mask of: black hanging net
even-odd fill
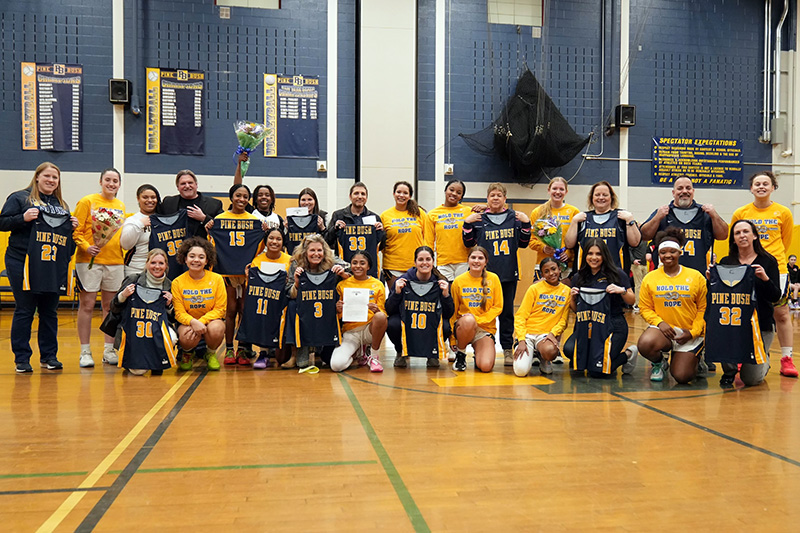
[[[500,116],[488,128],[472,134],[459,134],[471,149],[485,155],[496,155],[507,161],[513,170],[515,181],[530,184],[538,183],[547,171],[567,165],[587,144],[591,137],[581,138],[572,128],[530,70],[526,70],[518,80],[514,95],[507,102]]]

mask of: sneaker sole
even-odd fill
[[[33,369],[27,370],[22,370],[16,369],[15,372],[20,374],[29,373],[33,373]]]
[[[113,362],[105,358],[103,358],[102,362],[109,365],[116,366],[118,365],[118,361],[115,361]],[[94,366],[93,364],[92,366]]]
[[[62,370],[63,368],[63,366],[54,366],[43,364],[42,363],[41,368],[42,368],[50,370]]]

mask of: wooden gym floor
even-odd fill
[[[365,367],[336,375],[325,369],[315,376],[274,369],[224,368],[220,373],[166,371],[161,377],[133,377],[111,367],[79,369],[74,311],[62,310],[60,358],[66,369],[57,373],[36,368],[33,375],[15,375],[8,337],[12,311],[0,311],[0,344],[7,358],[0,370],[0,522],[4,531],[680,531],[752,530],[757,531],[794,531],[800,518],[800,387],[797,380],[779,376],[775,365],[762,386],[723,391],[718,386],[719,373],[688,386],[650,382],[642,358],[634,374],[606,381],[572,378],[561,364],[551,377],[516,378],[500,359],[492,375],[477,375],[472,369],[457,375],[447,367],[428,371],[421,360],[402,370],[392,368],[393,350],[381,350],[386,372],[371,375]],[[644,321],[631,314],[631,341],[638,336]],[[102,339],[98,332],[92,341],[99,364]]]

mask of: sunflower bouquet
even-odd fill
[[[240,154],[245,153],[249,156],[252,151],[261,143],[269,131],[264,124],[239,120],[234,123],[234,128],[238,141],[238,146],[234,155],[234,161],[237,161]],[[244,178],[249,167],[249,161],[243,161],[241,164],[241,173]]]

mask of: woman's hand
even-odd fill
[[[606,288],[606,292],[610,294],[625,294],[627,291],[627,289],[621,287],[615,284],[609,284]]]
[[[320,230],[324,230],[325,229],[325,225],[322,217],[318,215],[317,217],[318,227]]]
[[[172,305],[173,296],[171,292],[169,291],[162,291],[162,294],[167,303],[167,307]]]
[[[545,339],[544,340],[551,342],[556,348],[560,349],[560,345],[557,339],[552,333],[548,333]]]
[[[571,223],[574,224],[585,222],[587,218],[587,216],[585,212],[578,212],[572,219]]]
[[[555,257],[558,261],[565,263],[569,260],[569,255],[566,249],[564,249],[559,256]]]
[[[626,222],[630,222],[630,221],[634,220],[633,214],[630,212],[626,210],[618,210],[617,213],[617,217],[622,220]]]
[[[73,230],[77,228],[79,224],[77,217],[73,216],[70,217],[70,218],[72,225]]]
[[[547,245],[544,245],[543,251],[545,255],[550,256],[554,255],[555,249]]]
[[[120,302],[124,302],[134,293],[135,289],[135,284],[132,283],[126,286],[118,295],[118,299]]]
[[[191,319],[189,326],[190,326],[192,331],[198,336],[201,336],[205,334],[207,330],[207,326],[198,320],[196,319]]]
[[[691,340],[692,338],[691,332],[687,330],[682,330],[681,333],[676,335],[673,340],[679,344],[683,344]]]
[[[244,153],[239,154],[237,158],[237,162],[240,163],[244,162],[249,161],[249,156],[248,154],[243,152]]]
[[[474,212],[473,212],[464,219],[464,222],[467,223],[473,224],[478,221],[482,220],[482,216],[480,213]]]
[[[205,227],[206,231],[210,230],[214,225],[214,219],[210,219],[205,225]]]
[[[373,314],[381,311],[379,307],[375,303],[371,302],[369,302],[368,305],[368,310],[372,312]]]
[[[570,291],[571,296],[574,297],[578,296],[578,295],[580,291],[579,287],[572,287]]]
[[[527,344],[524,340],[519,342],[514,352],[514,359],[518,359],[523,356],[527,354]]]
[[[96,245],[92,245],[87,248],[87,252],[90,256],[94,257],[98,255],[102,248]]]
[[[757,277],[763,281],[769,281],[769,278],[767,274],[762,266],[755,264],[757,265],[753,265],[756,277]]]
[[[401,294],[402,290],[405,286],[407,281],[405,278],[398,278],[395,282],[394,289],[396,294]]]
[[[345,270],[343,266],[337,264],[332,266],[331,271],[336,275],[341,276],[339,277],[344,277],[345,273]]]
[[[342,314],[343,310],[344,303],[341,299],[336,302],[336,310],[337,314]]]
[[[665,337],[670,340],[674,340],[676,336],[675,330],[666,322],[663,321],[658,324],[658,328]]]
[[[299,281],[300,275],[304,272],[303,268],[298,266],[295,270],[294,275],[294,285],[295,287],[299,287]]]
[[[523,223],[528,223],[530,222],[530,218],[525,214],[520,211],[515,211],[516,216],[516,220],[517,220]]]
[[[23,213],[23,220],[26,222],[30,222],[38,218],[40,211],[38,208],[32,207],[28,209]]]
[[[472,212],[477,213],[481,213],[485,212],[488,208],[488,205],[484,203],[485,204],[477,204],[473,205],[472,210]]]
[[[142,222],[142,225],[144,229],[151,227],[151,223],[150,216],[145,216],[141,218]]]
[[[447,280],[439,280],[438,284],[442,292],[442,296],[446,298],[449,297],[450,293],[450,286]]]

